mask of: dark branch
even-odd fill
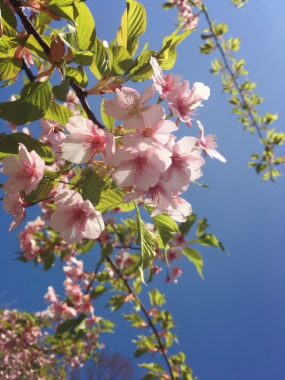
[[[47,44],[42,38],[37,31],[31,22],[21,9],[22,3],[18,0],[9,0],[12,6],[19,17],[27,33],[34,36],[37,41],[47,56],[50,57],[50,48]],[[89,119],[93,121],[100,129],[106,129],[97,119],[87,102],[87,94],[75,81],[71,79],[70,84],[72,88],[76,94],[81,104]],[[23,69],[27,72],[25,68]],[[29,75],[27,74],[29,78],[30,79]]]
[[[28,66],[24,58],[23,57],[22,64],[22,68],[25,72],[28,78],[31,82],[34,82],[36,78]]]
[[[121,272],[120,270],[109,256],[106,258],[106,262],[107,261],[118,276],[124,283],[125,287],[126,287],[128,292],[133,295],[140,306],[141,309],[147,321],[149,326],[152,330],[156,338],[159,348],[160,351],[166,363],[170,376],[171,380],[175,380],[171,365],[169,361],[165,351],[165,347],[160,337],[159,333],[150,316],[146,308],[135,291],[132,288],[129,284],[127,280]]]

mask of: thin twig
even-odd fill
[[[47,57],[50,57],[50,48],[46,42],[42,38],[37,31],[34,26],[28,18],[24,13],[21,8],[24,5],[18,0],[9,0],[12,6],[19,17],[26,31],[29,35],[33,35],[36,40],[39,44],[43,50]],[[99,128],[104,129],[106,128],[99,122],[94,114],[91,109],[86,99],[88,95],[87,92],[82,89],[75,81],[71,79],[70,84],[72,88],[76,94],[83,108],[89,119],[93,121]],[[27,73],[26,69],[25,70]]]
[[[218,38],[215,33],[212,22],[209,16],[209,14],[205,6],[206,5],[202,5],[202,11],[204,14],[215,42],[216,46],[218,49],[221,55],[224,65],[227,70],[242,101],[243,105],[245,108],[251,121],[252,125],[256,130],[261,140],[262,139],[264,138],[260,129],[260,127],[257,122],[247,103],[247,101],[242,92],[238,83],[235,75],[232,70],[230,66],[226,55],[220,43]]]
[[[152,330],[155,336],[158,343],[159,349],[167,365],[171,380],[175,380],[175,379],[172,368],[165,351],[165,348],[161,339],[159,333],[150,316],[146,308],[135,291],[129,284],[127,280],[120,270],[113,261],[110,256],[106,256],[106,261],[107,261],[118,276],[123,282],[129,293],[133,295],[140,306],[141,309],[147,321],[149,326]]]

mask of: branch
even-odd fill
[[[23,12],[21,8],[22,4],[19,0],[9,0],[12,6],[19,17],[26,31],[29,35],[33,35],[48,57],[50,56],[50,48],[46,42],[42,38],[37,31],[34,26],[28,18]],[[106,128],[99,122],[94,114],[91,109],[86,99],[87,98],[87,94],[75,81],[71,79],[70,84],[72,88],[76,94],[85,112],[89,119],[93,121],[99,128],[104,129]],[[32,79],[27,72],[26,68],[24,66],[24,70],[25,70],[30,80]],[[33,80],[35,79],[33,75]]]
[[[127,280],[120,270],[109,256],[105,258],[107,259],[106,260],[118,276],[123,282],[129,293],[133,295],[140,306],[141,309],[147,321],[149,326],[152,330],[156,338],[159,348],[160,351],[164,359],[168,369],[170,376],[171,380],[175,380],[171,365],[165,352],[165,348],[161,339],[158,331],[151,318],[148,313],[147,309],[146,308],[135,291],[132,288],[129,284]]]
[[[34,82],[36,78],[27,64],[25,60],[25,58],[23,58],[22,63],[22,70],[24,70],[27,76],[30,81],[30,82]]]
[[[213,28],[213,25],[208,12],[204,4],[202,6],[202,13],[204,13],[205,17],[214,40],[217,48],[219,51],[223,61],[225,67],[229,74],[238,93],[240,97],[244,107],[251,121],[252,125],[256,130],[260,139],[263,139],[264,137],[261,131],[261,129],[252,112],[243,94],[237,81],[236,77],[231,68],[226,55]]]

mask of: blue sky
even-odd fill
[[[218,135],[220,151],[228,160],[227,165],[208,160],[203,181],[209,188],[192,187],[187,197],[199,217],[207,217],[212,231],[221,239],[228,251],[227,255],[208,249],[203,249],[205,260],[205,281],[201,281],[194,269],[186,260],[182,263],[184,274],[178,285],[161,286],[168,299],[167,308],[173,313],[177,326],[177,334],[180,339],[180,349],[185,352],[196,375],[202,380],[283,380],[285,376],[284,346],[285,336],[285,303],[284,299],[285,283],[284,229],[285,223],[284,188],[284,177],[278,179],[277,183],[264,183],[247,165],[251,154],[260,151],[261,147],[256,136],[248,135],[238,123],[227,102],[227,97],[222,91],[219,77],[214,77],[209,73],[210,57],[199,55],[199,32],[195,32],[179,49],[178,61],[174,72],[193,82],[200,80],[211,87],[211,96],[203,109],[199,110],[199,118],[203,123],[207,132]],[[284,18],[285,4],[283,0],[268,0],[250,1],[247,7],[238,11],[227,0],[209,0],[207,4],[212,18],[230,24],[230,36],[242,38],[241,56],[246,58],[251,80],[258,82],[258,93],[266,99],[260,110],[266,112],[278,112],[280,116],[279,126],[284,125],[285,118],[284,111],[285,85],[284,80]],[[51,282],[56,289],[62,289],[62,274],[59,266],[45,274],[42,269],[16,262],[14,252],[19,250],[17,233],[8,234],[9,219],[1,208],[0,234],[2,243],[2,263],[0,271],[0,305],[34,311],[44,308],[43,295]],[[146,0],[142,3],[149,9],[149,30],[143,41],[149,40],[151,48],[158,49],[164,36],[173,32],[176,21],[176,11],[162,11],[160,1]],[[122,0],[100,0],[92,5],[97,24],[97,34],[102,39],[111,40],[115,35],[124,5]],[[126,323],[122,322],[121,331],[106,340],[110,351],[124,351],[130,358],[134,348],[130,340],[135,332]],[[5,91],[1,90],[1,101],[5,101]],[[7,131],[7,127],[1,121],[1,131]],[[87,263],[92,264],[92,258],[86,257]],[[96,311],[100,315],[99,304]]]

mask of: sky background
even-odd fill
[[[224,244],[228,253],[224,254],[209,248],[203,249],[205,261],[205,282],[199,278],[193,266],[186,260],[182,262],[184,274],[177,285],[162,285],[162,289],[167,295],[167,307],[173,315],[177,326],[176,332],[180,340],[177,350],[183,350],[187,355],[189,363],[200,380],[285,380],[285,353],[285,266],[284,243],[285,210],[284,201],[284,177],[278,179],[276,183],[263,183],[253,170],[246,167],[251,154],[262,152],[257,136],[244,132],[232,113],[226,95],[222,93],[220,78],[212,76],[209,72],[211,56],[201,56],[199,52],[200,38],[197,32],[182,44],[179,50],[177,65],[173,71],[191,82],[200,81],[211,87],[211,97],[199,111],[199,117],[207,132],[219,136],[219,151],[228,159],[227,164],[208,160],[202,182],[210,188],[191,187],[187,197],[197,215],[208,218],[211,232],[216,234]],[[251,0],[243,10],[237,10],[226,0],[207,0],[211,18],[229,24],[231,37],[242,37],[241,57],[246,58],[251,80],[258,83],[258,93],[266,99],[260,110],[264,112],[278,112],[280,116],[279,126],[284,125],[285,118],[284,111],[285,88],[284,71],[284,19],[285,5],[284,0]],[[47,274],[40,268],[15,261],[15,254],[19,249],[17,233],[7,233],[10,220],[1,208],[0,238],[2,244],[0,278],[0,306],[32,311],[42,310],[45,306],[43,296],[51,283],[57,290],[62,290],[62,272],[59,264]],[[176,28],[176,11],[162,11],[160,1],[146,0],[141,2],[149,9],[148,32],[142,41],[150,41],[150,48],[158,50],[164,36],[169,34]],[[98,38],[110,40],[114,38],[125,4],[123,0],[101,0],[87,4],[94,10]],[[106,339],[110,352],[122,352],[131,359],[134,349],[131,340],[136,332],[116,315],[116,321],[121,324],[117,333]],[[113,316],[98,305],[96,309],[98,315]],[[1,90],[0,94],[1,102],[7,99],[9,91]],[[85,260],[89,266],[95,261],[90,254]],[[1,121],[1,131],[9,131]],[[206,26],[202,17],[200,27]]]

